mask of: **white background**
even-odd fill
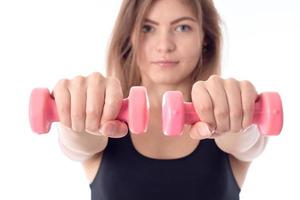
[[[28,120],[28,105],[30,92],[35,87],[47,87],[52,89],[58,80],[62,78],[71,78],[79,74],[86,75],[94,71],[104,72],[107,44],[121,1],[72,0],[54,0],[50,1],[36,0],[0,0],[0,90],[1,94],[0,105],[0,122],[1,126],[0,139],[0,199],[29,199],[33,200],[48,199],[90,199],[90,190],[81,165],[68,159],[61,153],[57,143],[57,134],[55,124],[50,134],[41,136],[31,132]],[[241,194],[241,199],[246,200],[281,199],[300,199],[299,188],[300,169],[299,146],[299,104],[300,100],[299,89],[299,72],[300,64],[299,60],[300,32],[300,5],[298,0],[287,0],[283,1],[269,0],[262,1],[258,0],[245,1],[223,0],[214,0],[224,22],[225,43],[223,61],[223,76],[250,80],[256,87],[259,92],[268,91],[276,91],[280,93],[283,101],[285,115],[282,133],[279,137],[273,137],[264,153],[252,163]]]

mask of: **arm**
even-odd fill
[[[219,137],[215,138],[216,143],[219,148],[225,152],[229,153],[229,157],[234,176],[240,188],[242,188],[250,165],[252,161],[262,153],[266,145],[268,138],[260,134],[256,126],[252,125],[240,133],[230,133],[222,135]]]
[[[108,139],[106,136],[96,135],[84,132],[85,133],[77,133],[75,132],[71,129],[61,124],[60,123],[58,130],[58,139],[59,145],[62,151],[66,156],[72,160],[76,161],[80,161],[83,162],[94,156],[96,154],[103,151],[107,145]]]
[[[215,138],[215,141],[218,147],[225,152],[230,154],[240,161],[249,162],[250,162],[260,155],[263,151],[264,150],[268,140],[268,138],[260,134],[260,133],[256,125],[251,125],[251,126],[244,130],[243,132],[239,133],[227,133],[218,137]]]

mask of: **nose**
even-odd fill
[[[168,32],[169,31],[165,31],[161,33],[160,33],[158,37],[157,36],[157,41],[156,48],[158,52],[162,53],[166,53],[174,51],[176,48],[176,46],[172,33]]]

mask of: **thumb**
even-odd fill
[[[128,128],[126,123],[118,120],[112,120],[104,123],[103,124],[100,129],[99,131],[101,135],[107,136],[113,138],[120,138],[125,136],[128,132]]]
[[[212,129],[209,124],[208,124],[204,122],[198,122],[194,124],[193,124],[190,131],[190,137],[192,137],[194,139],[199,139],[197,140],[209,138],[212,134]]]

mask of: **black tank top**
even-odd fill
[[[101,164],[93,181],[90,185],[92,200],[167,200],[165,199],[179,200],[238,200],[239,196],[240,190],[234,177],[229,160],[228,154],[220,150],[213,139],[208,139],[202,140],[194,151],[190,154],[184,157],[176,159],[158,159],[146,157],[139,153],[133,145],[130,135],[128,133],[125,137],[116,139],[110,138],[106,148],[103,153]]]

